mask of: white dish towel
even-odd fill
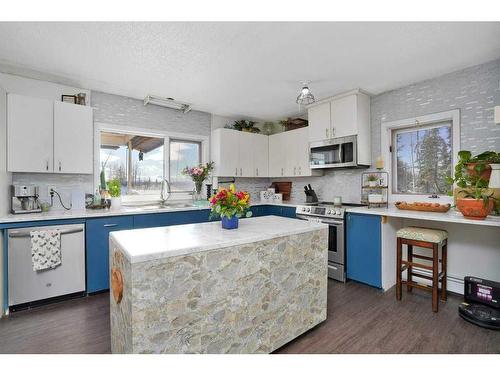
[[[61,256],[61,234],[59,229],[52,229],[50,230],[39,230],[30,232],[32,256],[32,264],[34,272],[48,269],[52,269],[60,265],[62,261]]]

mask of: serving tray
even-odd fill
[[[424,202],[417,202],[409,203],[402,201],[404,202],[396,202],[395,205],[398,209],[405,210],[421,211],[430,212],[446,212],[450,210],[451,204],[444,204]]]

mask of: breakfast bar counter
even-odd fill
[[[112,292],[110,293],[111,341],[113,353],[270,353],[326,319],[327,293],[327,225],[274,216],[265,216],[240,220],[239,228],[234,230],[222,230],[220,222],[214,222],[114,232],[110,235],[110,259]]]

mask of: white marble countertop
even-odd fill
[[[36,221],[75,219],[132,215],[185,211],[209,209],[209,206],[189,206],[185,207],[175,206],[160,207],[157,205],[152,204],[147,206],[123,206],[119,209],[102,209],[60,210],[53,210],[43,213],[7,215],[0,218],[0,224],[13,223],[18,223]],[[287,201],[279,203],[274,203],[255,201],[250,206],[267,205],[275,205],[289,207],[295,207],[304,203],[303,202]],[[187,202],[178,202],[182,204]]]
[[[290,235],[304,233],[329,227],[325,224],[276,216],[262,216],[264,217],[249,218],[240,220],[238,229],[231,230],[223,229],[220,222],[211,222],[142,229],[127,230],[112,232],[110,236],[123,251],[130,262],[135,263],[175,256],[196,253],[209,250],[234,246]]]
[[[415,219],[445,222],[466,224],[488,226],[493,226],[500,227],[500,217],[496,216],[489,216],[484,220],[474,220],[465,218],[459,211],[455,211],[452,207],[448,212],[444,213],[429,212],[405,210],[401,210],[390,204],[388,208],[374,208],[360,207],[348,208],[346,212],[365,214]]]

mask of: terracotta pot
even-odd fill
[[[492,170],[490,165],[486,164],[484,169],[481,173],[479,177],[485,181],[489,181]],[[474,176],[478,176],[478,173],[474,170],[475,166],[480,163],[468,163],[466,164],[467,170],[469,175]]]
[[[458,210],[462,213],[465,218],[477,220],[483,220],[492,212],[494,205],[492,200],[489,200],[488,205],[485,206],[483,200],[481,200],[470,198],[458,198],[457,201],[457,206]]]

